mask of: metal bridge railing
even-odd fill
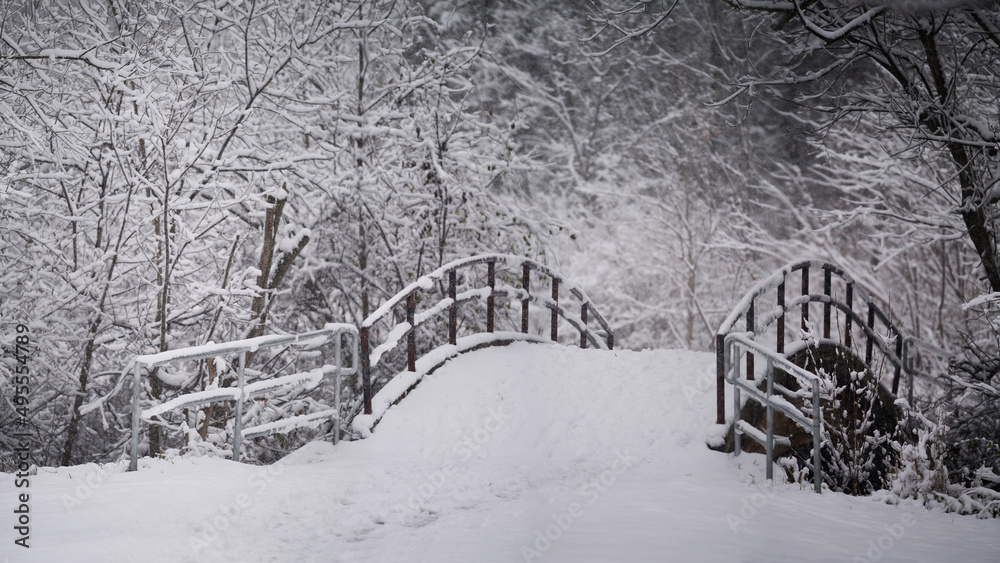
[[[330,324],[319,330],[298,334],[264,336],[219,344],[209,344],[136,357],[134,364],[132,429],[129,471],[137,471],[140,420],[148,421],[163,413],[220,401],[236,401],[236,406],[233,435],[233,459],[238,461],[242,440],[271,433],[278,430],[286,430],[311,424],[318,420],[339,417],[341,377],[358,373],[358,330],[353,324]],[[140,412],[140,390],[142,386],[143,367],[148,370],[178,362],[224,357],[238,354],[237,387],[215,389],[187,394]],[[308,384],[318,384],[322,378],[333,378],[335,382],[335,405],[333,409],[278,421],[242,430],[243,405],[246,400],[278,390]],[[273,347],[293,345],[303,348],[317,348],[332,341],[334,345],[334,364],[327,364],[315,370],[260,381],[246,385],[245,374],[247,353]],[[348,336],[352,365],[344,367],[342,336]],[[339,423],[334,432],[335,443],[339,438]]]
[[[387,301],[361,323],[359,328],[364,414],[372,415],[372,398],[377,390],[372,387],[371,372],[385,354],[397,346],[406,337],[407,372],[415,372],[417,355],[416,328],[442,315],[448,314],[448,343],[455,346],[457,340],[459,307],[469,302],[486,301],[486,331],[493,334],[495,326],[495,301],[498,296],[520,302],[521,333],[527,334],[529,330],[529,310],[532,302],[550,310],[550,339],[558,341],[560,318],[571,325],[579,334],[581,347],[593,346],[604,349],[613,349],[614,337],[609,324],[582,290],[568,284],[563,276],[551,269],[528,258],[502,254],[488,254],[454,261],[418,279]],[[458,273],[483,265],[487,267],[486,286],[458,291]],[[421,298],[434,293],[439,283],[447,285],[447,296],[441,299],[432,297],[426,301],[433,303],[417,311],[417,305]],[[510,279],[520,274],[520,288],[498,284],[498,267],[506,267]],[[538,292],[532,285],[532,271],[549,280],[547,292]],[[375,347],[374,329],[379,322],[389,329]],[[597,323],[596,328],[587,324],[591,318]],[[571,311],[570,302],[577,309]],[[567,293],[571,299],[565,299]]]
[[[804,260],[789,264],[759,282],[750,290],[716,332],[717,374],[717,424],[725,424],[724,363],[725,337],[736,330],[736,323],[742,318],[745,322],[745,331],[756,340],[774,326],[774,347],[769,349],[782,356],[785,352],[787,335],[786,317],[798,309],[801,329],[805,332],[812,330],[810,312],[812,304],[819,304],[822,315],[822,338],[829,340],[835,327],[844,345],[851,350],[856,326],[865,339],[865,363],[871,366],[875,350],[893,367],[891,386],[892,393],[897,395],[901,374],[907,365],[904,346],[904,336],[893,321],[855,280],[840,267],[819,260]],[[786,300],[786,284],[789,277],[800,271],[799,295]],[[822,272],[823,293],[810,292],[812,272]],[[754,353],[749,352],[746,361],[746,379],[754,380]],[[773,291],[774,301],[768,299],[761,307],[759,302]],[[842,322],[834,320],[833,314],[835,310],[843,315]]]
[[[766,461],[766,479],[773,480],[774,411],[779,410],[788,418],[813,436],[812,467],[815,493],[820,493],[823,479],[821,448],[823,440],[823,422],[820,404],[822,381],[820,377],[793,364],[782,355],[739,333],[725,335],[724,344],[724,375],[727,382],[733,385],[734,392],[733,409],[734,455],[738,456],[741,452],[741,436],[745,434],[765,447]],[[791,403],[784,399],[783,395],[794,398],[783,389],[776,396],[773,379],[776,366],[795,378],[803,388],[811,389],[812,414],[810,418]],[[740,377],[740,359],[745,354],[748,361],[753,353],[761,355],[767,361],[765,391],[761,391],[754,380]],[[742,404],[741,392],[745,392],[749,399],[755,400],[766,408],[766,432],[762,436],[757,428],[740,420]]]

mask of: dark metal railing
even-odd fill
[[[415,372],[417,355],[416,328],[448,311],[448,344],[456,345],[458,329],[458,310],[463,304],[486,299],[486,331],[493,334],[496,324],[496,297],[501,296],[521,302],[521,333],[529,333],[529,309],[532,302],[550,310],[550,339],[557,342],[560,318],[572,325],[580,333],[580,346],[586,348],[590,344],[598,348],[613,349],[614,337],[610,326],[583,291],[567,283],[564,277],[546,266],[527,258],[502,254],[489,254],[454,261],[418,279],[386,302],[360,324],[359,331],[364,413],[372,415],[372,398],[377,390],[372,388],[371,371],[385,353],[395,348],[405,335],[407,371]],[[487,281],[485,287],[470,289],[458,294],[457,287],[458,272],[482,265],[487,265]],[[417,313],[418,298],[436,289],[436,284],[447,281],[447,296]],[[520,288],[497,285],[497,265],[506,266],[510,272],[520,269]],[[531,272],[550,279],[550,297],[531,291]],[[379,345],[373,348],[372,329],[376,324],[385,321],[390,324],[388,332]],[[561,291],[572,296],[579,307],[579,315],[569,309],[560,298]],[[590,316],[597,322],[597,328],[588,326]]]
[[[745,331],[753,341],[775,326],[774,350],[780,355],[786,352],[786,315],[798,309],[802,333],[811,332],[810,305],[816,302],[822,304],[822,338],[829,341],[834,324],[832,314],[834,309],[843,314],[844,320],[838,331],[841,341],[846,348],[851,349],[854,335],[853,326],[858,325],[865,339],[865,363],[870,365],[876,348],[893,367],[892,393],[897,395],[901,372],[906,368],[903,345],[904,337],[897,326],[860,285],[840,267],[823,261],[806,260],[790,263],[759,283],[747,293],[716,333],[717,373],[717,424],[725,424],[725,337],[735,331],[737,323],[741,318],[745,320]],[[801,272],[800,296],[786,300],[786,281],[793,272]],[[763,318],[755,314],[758,302],[773,290],[775,295],[774,308],[768,309]],[[810,279],[812,272],[821,272],[823,277],[823,294],[810,293]],[[747,380],[754,380],[754,354],[748,351],[745,362]],[[835,290],[835,282],[843,288],[839,291]]]

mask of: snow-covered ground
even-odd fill
[[[144,460],[138,473],[122,473],[122,466],[41,469],[31,482],[31,548],[14,547],[11,511],[0,528],[0,553],[12,562],[215,561],[431,561],[436,562],[849,561],[1000,561],[1000,522],[925,510],[912,502],[894,506],[825,491],[817,496],[808,484],[764,485],[762,456],[744,454],[737,458],[707,450],[704,439],[714,416],[713,356],[689,351],[610,352],[521,343],[460,356],[427,378],[400,404],[390,409],[370,439],[342,444],[313,443],[270,467],[242,465],[216,459]],[[0,484],[0,507],[15,507],[13,478],[7,475]]]

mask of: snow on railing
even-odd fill
[[[486,334],[493,334],[495,323],[495,301],[498,296],[521,301],[521,334],[527,334],[529,329],[529,309],[531,301],[551,311],[550,339],[557,341],[560,317],[571,325],[580,333],[580,346],[586,348],[588,344],[605,349],[613,349],[614,339],[610,325],[594,306],[589,297],[580,289],[566,283],[562,276],[544,265],[527,258],[502,254],[488,254],[453,261],[416,280],[383,304],[360,324],[360,352],[364,407],[364,415],[373,415],[372,399],[376,390],[372,389],[371,371],[387,352],[397,347],[402,339],[406,337],[407,372],[417,373],[416,328],[448,312],[448,344],[456,346],[458,309],[465,303],[486,300]],[[487,265],[487,287],[469,289],[461,293],[457,293],[457,272],[483,264]],[[419,312],[416,308],[418,296],[434,290],[436,283],[447,279],[447,296]],[[521,288],[498,286],[496,281],[498,263],[513,271],[521,270]],[[532,293],[531,286],[532,271],[550,280],[551,297]],[[380,344],[371,349],[372,327],[388,318],[391,327]],[[579,306],[579,314],[569,310],[560,299],[560,290],[568,292]],[[404,310],[405,319],[397,322],[394,313],[399,307]],[[418,381],[419,377],[401,391],[400,397]],[[588,318],[595,320],[598,328],[588,327]],[[498,334],[496,340],[510,340]]]
[[[165,413],[208,403],[231,400],[236,402],[233,438],[233,459],[238,461],[242,440],[319,423],[339,415],[341,376],[356,374],[359,368],[358,329],[352,324],[330,323],[319,330],[298,334],[264,336],[219,344],[213,343],[136,357],[134,362],[131,452],[129,471],[137,470],[140,420],[148,421]],[[186,394],[140,412],[140,393],[143,371],[173,363],[223,357],[238,354],[237,387],[212,389]],[[335,405],[333,409],[289,418],[246,429],[244,434],[242,427],[243,404],[246,400],[285,389],[316,387],[326,376],[335,379]],[[300,349],[315,349],[332,341],[334,345],[334,363],[309,371],[258,381],[247,385],[245,381],[246,353],[277,346],[293,345]],[[346,334],[350,339],[351,366],[344,367],[342,338]],[[339,439],[339,423],[334,431],[334,441]]]
[[[724,336],[724,378],[734,388],[733,415],[734,457],[741,454],[741,436],[745,434],[764,446],[766,460],[765,479],[773,480],[773,450],[776,440],[785,440],[791,445],[787,438],[774,436],[774,409],[778,410],[813,437],[812,470],[815,492],[820,494],[823,479],[821,448],[823,441],[823,422],[820,404],[823,379],[794,364],[781,354],[767,348],[743,334],[732,333]],[[776,368],[783,370],[797,380],[802,388],[811,390],[812,416],[808,416],[780,395],[775,395],[774,372]],[[741,351],[749,355],[755,353],[760,354],[766,361],[766,382],[765,391],[761,391],[751,378],[741,379],[739,370]],[[766,429],[764,433],[740,419],[742,410],[741,391],[746,393],[748,399],[753,399],[766,408]]]
[[[758,341],[775,325],[773,350],[780,355],[786,355],[786,315],[799,308],[801,335],[818,338],[810,321],[810,306],[815,303],[822,306],[822,339],[831,340],[831,326],[835,326],[844,347],[851,350],[855,324],[860,328],[865,339],[865,365],[872,365],[873,353],[876,348],[883,358],[893,366],[891,392],[897,395],[901,372],[913,364],[906,358],[911,346],[904,347],[905,337],[890,317],[883,311],[866,290],[839,266],[818,260],[803,260],[790,263],[759,282],[745,295],[718,329],[716,336],[717,374],[717,424],[725,424],[725,339],[727,335],[737,332],[736,325],[742,317],[745,321],[745,333],[752,340]],[[794,272],[801,272],[800,295],[786,301],[786,280]],[[755,316],[759,298],[775,290],[775,303],[762,309],[763,316]],[[823,293],[810,293],[810,280],[813,272],[822,272]],[[746,376],[749,381],[754,379],[754,352],[746,354]],[[831,320],[834,309],[843,315],[843,320]],[[843,288],[835,292],[834,280]],[[912,388],[912,376],[908,382]]]

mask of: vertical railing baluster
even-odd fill
[[[416,371],[415,367],[416,353],[416,339],[415,314],[415,290],[406,296],[406,319],[410,326],[410,330],[407,335],[407,362],[408,370],[412,372]]]
[[[755,330],[754,307],[755,300],[751,299],[746,315],[746,329],[752,339],[756,338]],[[754,354],[750,352],[747,352],[746,361],[746,380],[751,381],[755,380],[754,373]]]
[[[494,333],[495,298],[494,294],[495,286],[495,260],[490,260],[488,263],[488,285],[490,292],[487,298],[487,314],[486,327],[488,333]]]
[[[874,333],[875,315],[875,306],[869,301],[868,306],[867,325],[870,330],[870,334],[866,333],[866,348],[865,363],[870,366],[872,360],[873,350],[873,342],[871,334],[875,334]]]
[[[832,305],[828,299],[824,304],[823,333],[823,338],[830,339],[831,311]],[[832,273],[830,269],[824,266],[824,295],[829,298],[832,293]]]
[[[777,288],[777,303],[780,310],[780,315],[777,320],[776,351],[780,354],[784,354],[785,338],[785,287],[784,276],[782,281]]]
[[[767,362],[766,381],[766,442],[765,446],[766,462],[766,480],[773,482],[773,455],[774,433],[774,411],[772,403],[773,389],[773,377],[774,367],[772,358],[768,358]]]
[[[362,324],[360,331],[360,360],[362,375],[362,379],[364,406],[364,414],[372,414],[372,396],[371,377],[369,327]]]
[[[725,347],[725,335],[721,334],[716,334],[716,378],[717,388],[716,393],[717,397],[717,424],[725,424],[725,416],[724,412],[725,406],[725,370],[726,366],[725,359],[726,352]]]
[[[457,313],[458,305],[456,301],[457,289],[457,272],[453,270],[449,272],[449,284],[448,293],[449,297],[452,301],[449,311],[449,343],[455,346],[457,338]]]
[[[822,419],[820,403],[820,387],[819,378],[813,380],[813,418],[812,422],[813,430],[813,453],[814,485],[816,493],[821,493],[822,473],[821,437],[822,429]]]
[[[550,326],[551,339],[554,343],[558,341],[558,317],[559,295],[559,286],[560,282],[559,278],[553,277],[552,280],[552,299],[554,303],[554,307],[551,312],[551,328]]]
[[[852,329],[853,307],[853,283],[847,283],[846,290],[846,305],[848,310],[848,314],[845,321],[844,346],[851,351],[852,345]]]
[[[245,369],[246,353],[242,351],[239,355],[237,377],[238,395],[236,407],[236,412],[234,424],[234,440],[232,457],[233,461],[239,462],[240,458],[242,421],[244,401],[245,373]]]
[[[913,399],[914,387],[914,366],[915,358],[907,358],[909,359],[903,360],[907,378],[907,403],[912,406],[914,403]],[[907,348],[907,343],[904,339],[904,357],[908,356],[910,352]]]
[[[137,471],[138,450],[140,422],[140,400],[141,378],[141,364],[136,360],[134,367],[132,392],[133,396],[131,449],[130,458],[129,471]]]
[[[900,364],[898,362],[895,367],[892,389],[892,394],[898,396],[898,390],[901,368]],[[895,353],[898,361],[902,358],[902,350],[903,340],[901,335],[897,332],[894,335],[896,340]]]
[[[525,293],[521,303],[521,329],[522,333],[527,333],[529,328],[530,276],[530,266],[525,262],[522,269],[522,288]]]
[[[340,414],[341,400],[341,392],[343,364],[342,337],[342,332],[339,330],[334,333],[335,355],[336,368],[335,373],[335,392],[334,403],[337,415],[334,418],[334,431],[333,440],[334,446],[338,444],[340,439],[341,413]]]
[[[809,267],[807,264],[802,270],[802,279],[801,286],[802,296],[806,296],[809,295]],[[801,328],[804,332],[807,330],[809,315],[809,305],[807,300],[801,304]]]
[[[739,427],[739,423],[741,418],[741,394],[738,379],[738,365],[734,369],[733,400],[733,420],[734,452],[734,456],[740,455],[742,447],[741,440],[741,431]],[[736,356],[735,349],[731,356]]]

